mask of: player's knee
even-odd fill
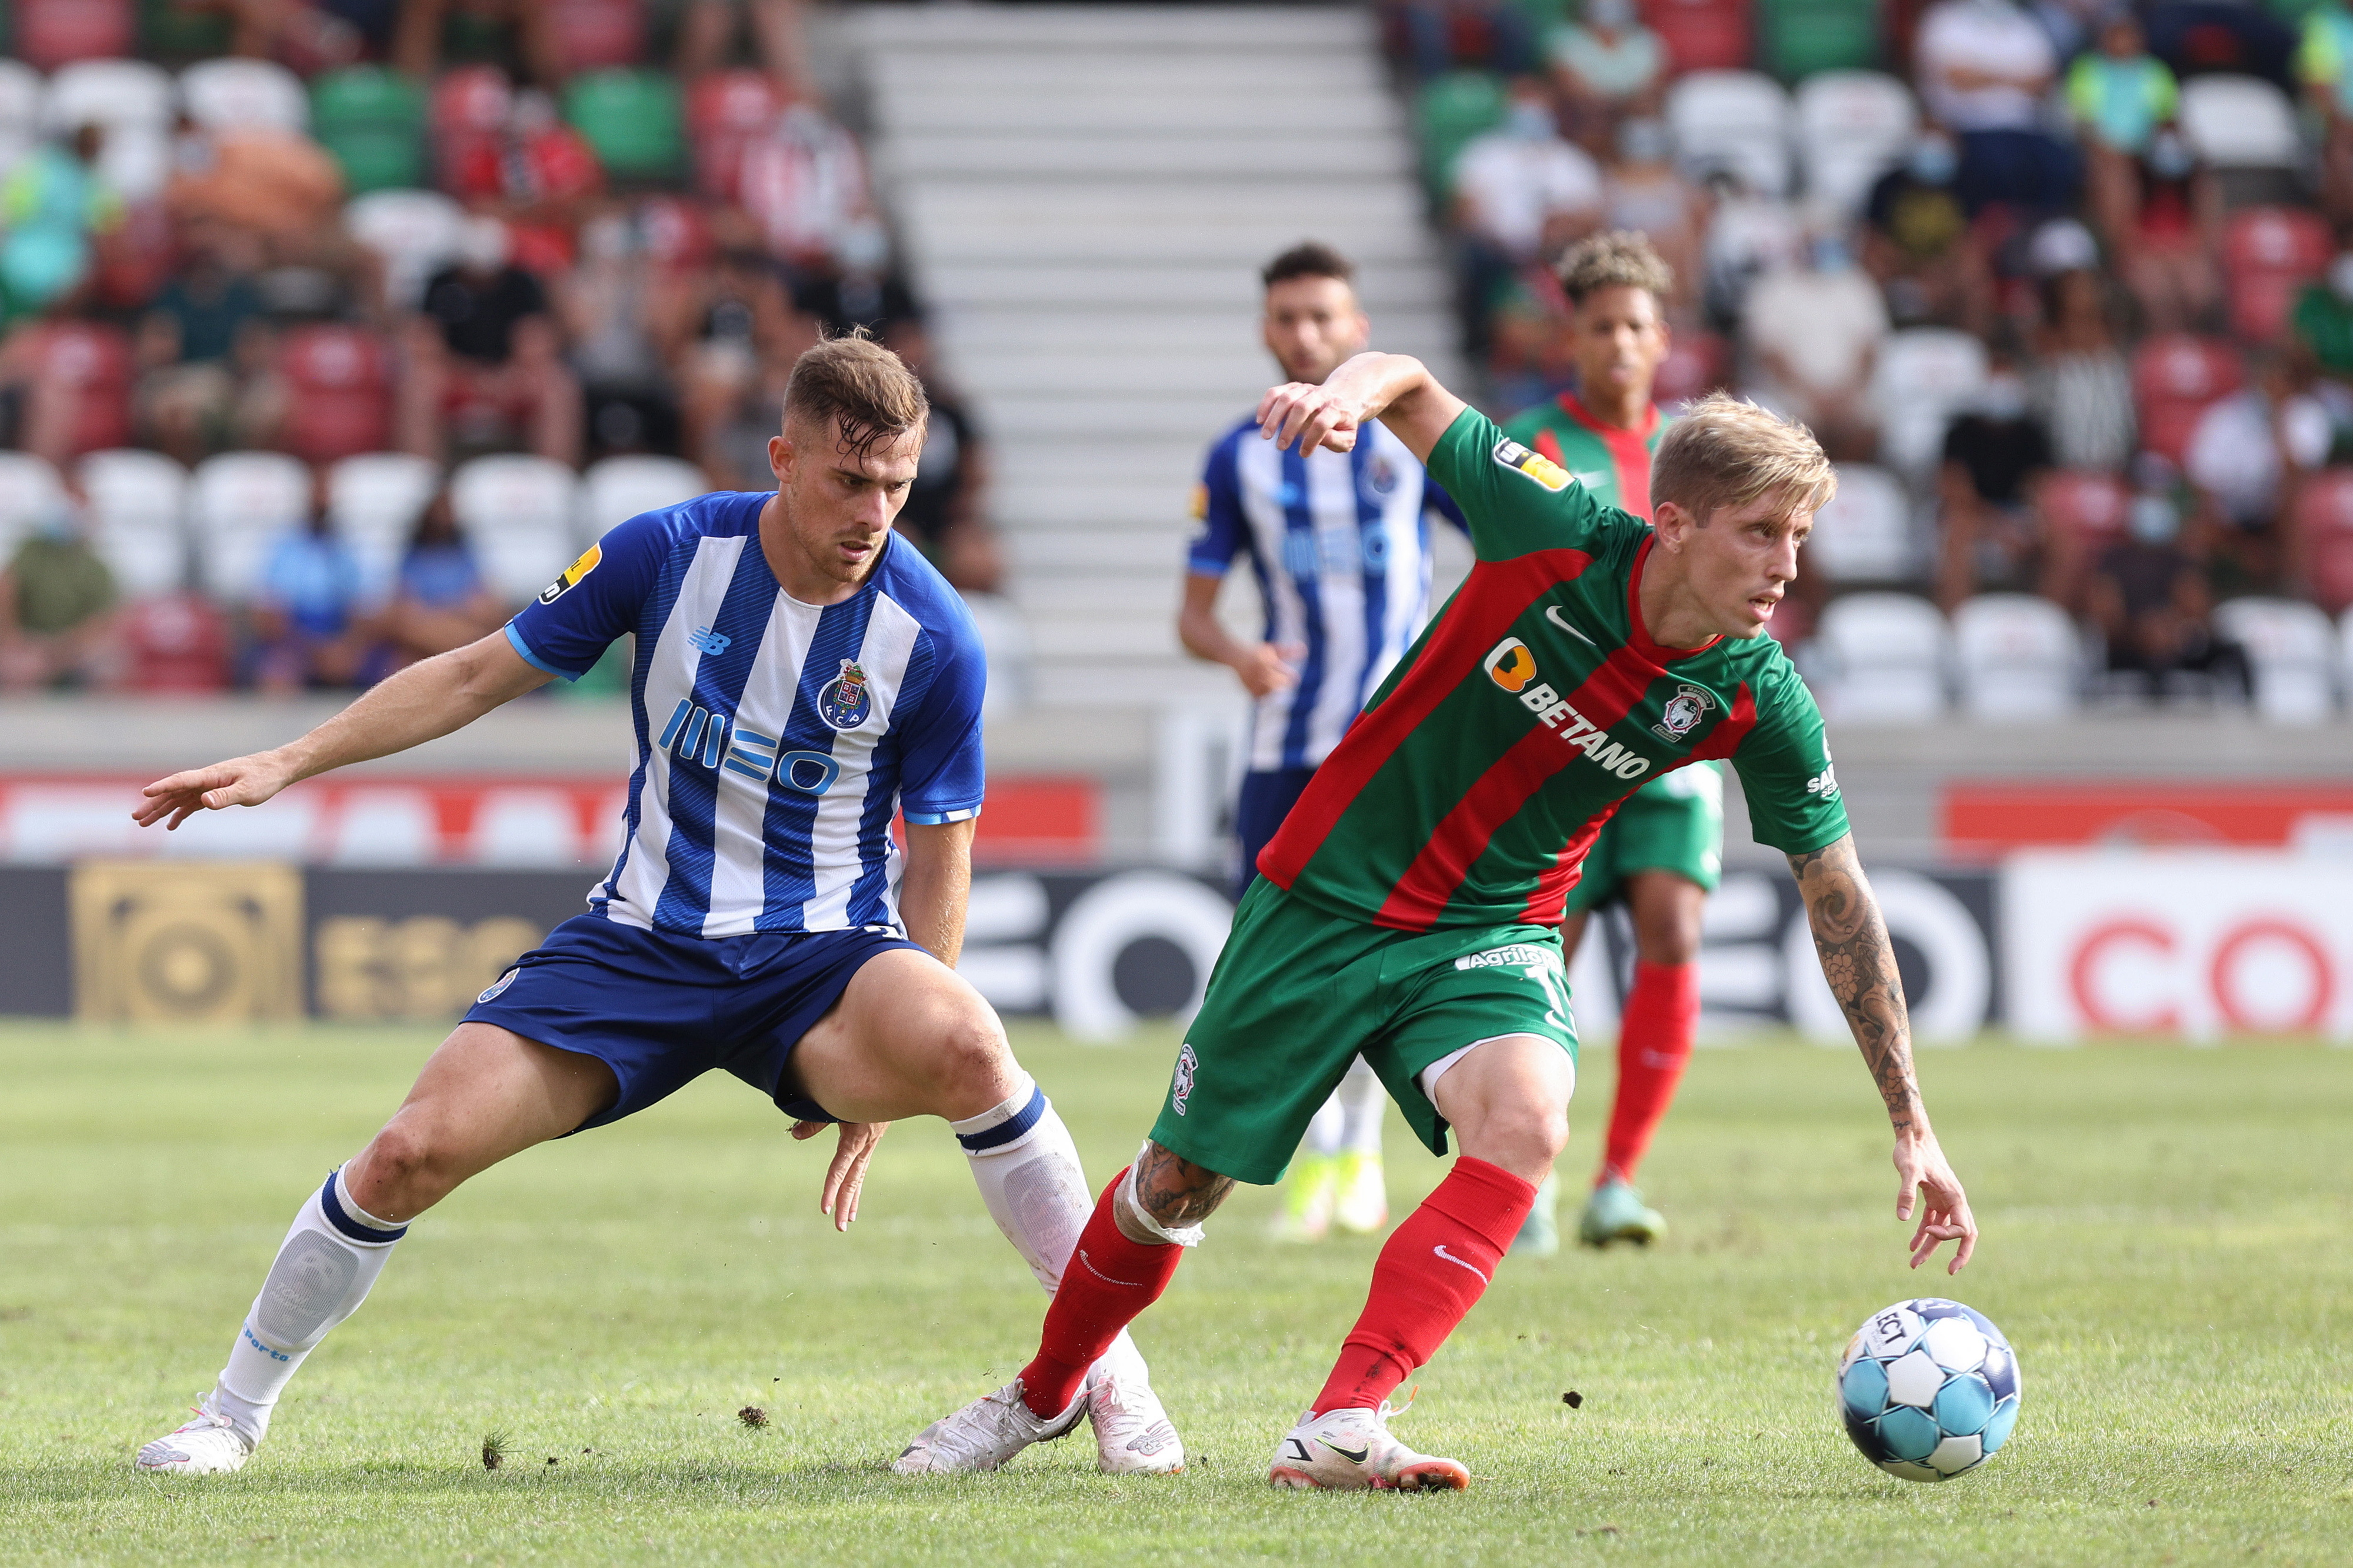
[[[984,1011],[956,1014],[939,1026],[931,1058],[934,1079],[945,1102],[970,1103],[978,1110],[1002,1100],[1014,1085],[1019,1072],[999,1024]]]
[[[355,1173],[349,1178],[353,1198],[369,1212],[381,1217],[409,1217],[445,1195],[448,1183],[441,1173],[447,1166],[438,1141],[430,1129],[413,1117],[397,1116],[382,1129],[353,1164]]]

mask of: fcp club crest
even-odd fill
[[[1653,731],[1671,741],[1682,742],[1716,704],[1715,698],[1704,689],[1683,683],[1665,704],[1661,721],[1652,727]]]
[[[820,690],[818,705],[818,717],[832,729],[843,731],[853,730],[865,722],[872,711],[872,699],[867,672],[854,660],[841,659],[839,674]]]

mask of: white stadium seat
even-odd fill
[[[434,273],[455,258],[466,216],[457,202],[438,192],[420,190],[379,190],[356,197],[344,207],[344,226],[353,238],[385,260],[386,301],[396,309],[412,310],[420,303],[425,285]]]
[[[2348,607],[2338,622],[2339,673],[2343,689],[2349,694],[2353,694],[2353,607]]]
[[[187,510],[204,585],[216,596],[236,604],[249,600],[259,589],[270,546],[281,533],[305,525],[311,497],[311,478],[301,462],[280,453],[242,451],[220,454],[203,462],[194,471]]]
[[[332,465],[329,473],[329,512],[332,525],[356,554],[371,593],[388,590],[419,519],[440,486],[440,468],[429,458],[405,453],[370,453],[343,458]]]
[[[2216,607],[2212,619],[2219,636],[2243,647],[2252,670],[2255,710],[2266,721],[2289,724],[2319,724],[2330,719],[2335,709],[2337,646],[2326,614],[2309,604],[2284,599],[2251,597],[2227,601]]]
[[[4,563],[22,536],[64,500],[64,489],[57,471],[46,459],[22,452],[0,450],[0,563]]]
[[[1881,459],[1911,483],[1921,484],[1933,473],[1941,457],[1945,434],[1952,416],[1981,388],[1989,371],[1984,342],[1969,333],[1945,328],[1913,328],[1893,333],[1881,344],[1871,389],[1872,403],[1881,413]]]
[[[580,520],[582,544],[598,538],[629,518],[704,494],[710,488],[700,468],[677,458],[634,455],[608,458],[592,466],[586,473]]]
[[[1964,709],[1974,717],[2000,721],[2063,717],[2074,711],[2080,700],[2084,667],[2083,645],[2075,627],[2057,604],[2029,595],[1987,594],[1964,602],[1952,617],[1957,669]]]
[[[578,503],[578,481],[571,469],[548,459],[525,456],[491,456],[471,460],[458,468],[451,481],[451,500],[456,519],[491,592],[512,604],[527,602],[554,582],[575,554],[574,520]]]
[[[309,99],[300,78],[283,67],[266,60],[231,58],[207,60],[189,67],[179,77],[182,98],[190,118],[208,131],[256,127],[302,133],[309,126]]]
[[[1888,471],[1873,464],[1839,464],[1839,487],[1832,502],[1816,514],[1812,532],[1804,547],[1804,559],[1832,583],[1901,582],[1914,578],[1920,569],[1922,553],[1913,528],[1911,500],[1900,481]]]
[[[1792,109],[1788,92],[1771,78],[1752,70],[1694,71],[1677,79],[1668,92],[1664,110],[1682,166],[1692,178],[1702,180],[1714,172],[1731,171],[1749,191],[1771,196],[1786,195],[1791,185],[1789,140]]]
[[[1796,137],[1810,200],[1850,217],[1861,211],[1877,178],[1901,160],[1917,132],[1918,108],[1908,87],[1893,76],[1869,70],[1831,70],[1810,76],[1799,86],[1795,99]]]
[[[175,459],[152,451],[124,448],[90,453],[79,463],[79,479],[89,500],[93,544],[112,573],[119,591],[126,597],[145,597],[176,592],[185,586],[188,550],[185,513],[189,474]]]
[[[1822,667],[1817,692],[1825,714],[1838,721],[1912,723],[1931,722],[1942,716],[1947,707],[1946,673],[1950,662],[1949,633],[1943,615],[1926,599],[1905,594],[1859,593],[1834,599],[1821,613],[1812,653]]]
[[[40,75],[20,61],[11,58],[0,58],[0,134],[31,135],[37,132],[44,90]]]
[[[2185,141],[2205,162],[2219,168],[2295,169],[2303,164],[2305,154],[2294,104],[2275,85],[2256,77],[2205,74],[2181,84],[2178,117]]]
[[[133,204],[160,194],[170,174],[170,135],[177,100],[170,76],[155,65],[131,59],[79,60],[63,67],[49,79],[42,107],[42,127],[51,134],[67,135],[81,124],[96,121],[106,129],[100,167],[115,191]]]

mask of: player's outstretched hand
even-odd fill
[[[1342,453],[1353,449],[1363,412],[1354,402],[1336,395],[1329,387],[1292,382],[1271,389],[1262,398],[1256,416],[1263,437],[1275,440],[1279,447],[1288,450],[1295,440],[1303,454],[1323,446]]]
[[[1919,1206],[1919,1224],[1911,1243],[1911,1266],[1916,1268],[1930,1258],[1946,1240],[1958,1243],[1947,1274],[1957,1274],[1972,1257],[1978,1230],[1964,1190],[1932,1132],[1899,1132],[1893,1157],[1899,1175],[1898,1218],[1911,1219],[1916,1201]]]
[[[846,1231],[856,1217],[862,1182],[873,1151],[890,1126],[887,1121],[869,1124],[839,1122],[839,1141],[821,1188],[820,1212],[833,1217],[838,1231]],[[806,1141],[822,1131],[828,1123],[810,1121],[796,1121],[790,1133],[796,1140]]]
[[[142,793],[145,798],[132,814],[139,826],[147,826],[164,820],[169,832],[200,811],[261,805],[293,781],[292,769],[273,752],[236,758],[203,768],[182,772],[147,785]]]

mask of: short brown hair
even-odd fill
[[[1820,510],[1836,492],[1837,474],[1810,430],[1748,401],[1716,392],[1696,402],[1670,426],[1651,462],[1651,485],[1652,502],[1673,501],[1703,525],[1717,510],[1738,510],[1767,497],[1786,497],[1788,512]]]
[[[1274,284],[1298,278],[1328,278],[1352,286],[1356,270],[1352,263],[1332,247],[1316,241],[1304,241],[1284,251],[1267,264],[1261,270],[1262,286],[1271,289]]]
[[[930,405],[922,383],[896,354],[872,339],[862,327],[819,342],[798,356],[791,371],[784,398],[784,423],[788,426],[798,416],[829,428],[839,421],[841,451],[868,458],[877,445],[891,442],[926,425]]]
[[[1614,230],[1589,237],[1572,247],[1559,262],[1556,276],[1572,305],[1581,305],[1590,295],[1605,289],[1624,287],[1644,289],[1662,304],[1673,289],[1673,269],[1662,259],[1642,234],[1629,230]]]

